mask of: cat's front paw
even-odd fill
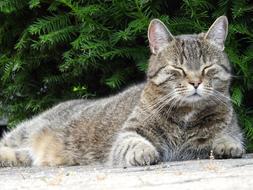
[[[152,165],[158,163],[159,158],[159,154],[156,150],[155,147],[148,145],[144,143],[139,143],[135,145],[134,148],[130,149],[129,150],[126,155],[125,160],[127,165],[134,166],[139,166]]]
[[[149,145],[144,143],[138,143],[131,149],[129,149],[126,155],[125,160],[126,164],[132,166],[139,166],[152,165],[158,163],[159,158],[159,154],[155,148],[155,147]]]
[[[153,144],[143,137],[135,133],[131,132],[126,132],[120,134],[117,139],[114,143],[112,147],[112,149],[110,153],[108,163],[109,165],[118,166],[128,167],[129,166],[137,166],[152,165],[158,163],[160,157],[158,152]]]
[[[241,158],[245,151],[241,143],[237,143],[232,141],[223,141],[225,142],[221,142],[215,145],[213,149],[215,158],[221,159],[222,158]]]

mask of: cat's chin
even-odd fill
[[[202,99],[203,101],[203,97],[200,95],[196,93],[192,95],[191,95],[186,98],[185,97],[185,102],[190,103],[196,103],[201,101]]]

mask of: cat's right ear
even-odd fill
[[[154,19],[150,22],[148,30],[148,36],[149,44],[152,54],[156,54],[161,51],[164,47],[168,45],[168,43],[174,39],[173,35],[170,32],[163,22],[158,19]]]

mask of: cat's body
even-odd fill
[[[33,118],[20,124],[16,129],[6,135],[2,142],[5,147],[10,147],[16,149],[29,149],[29,155],[37,154],[28,162],[28,166],[32,160],[34,165],[59,165],[92,164],[105,163],[109,153],[113,141],[113,137],[120,129],[126,119],[138,102],[139,101],[141,92],[145,84],[139,84],[115,96],[94,101],[84,100],[75,100],[64,102]]]
[[[5,135],[1,142],[0,153],[0,161],[2,166],[17,165],[77,165],[106,164],[122,166],[143,165],[154,164],[161,161],[181,160],[201,158],[207,158],[212,149],[216,157],[241,157],[244,151],[242,134],[238,126],[236,117],[229,98],[230,68],[228,60],[222,46],[226,36],[226,18],[221,16],[207,34],[193,35],[186,35],[173,37],[162,23],[157,20],[152,21],[149,30],[149,38],[151,50],[153,54],[150,59],[147,82],[133,86],[115,96],[98,100],[75,100],[62,103],[30,120],[21,123],[16,129]],[[215,30],[224,30],[224,34],[218,31],[217,39],[209,40]],[[223,40],[221,44],[219,40]]]

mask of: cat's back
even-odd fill
[[[99,121],[103,120],[104,122],[107,120],[113,121],[117,123],[122,121],[126,119],[127,115],[131,112],[133,108],[138,102],[140,98],[140,95],[144,87],[144,83],[134,85],[130,87],[115,95],[104,98],[96,99],[83,99],[71,100],[60,103],[48,110],[40,114],[28,122],[37,122],[44,123],[51,126],[49,128],[55,128],[67,126],[71,121],[93,121],[91,120]]]
[[[144,83],[132,86],[115,95],[106,98],[102,98],[97,100],[89,100],[85,102],[83,106],[79,110],[79,106],[77,104],[73,118],[73,120],[77,120],[89,122],[99,122],[101,126],[108,125],[117,125],[117,126],[126,120],[128,116],[132,111],[135,106],[137,105],[140,100],[141,93],[144,87]]]

